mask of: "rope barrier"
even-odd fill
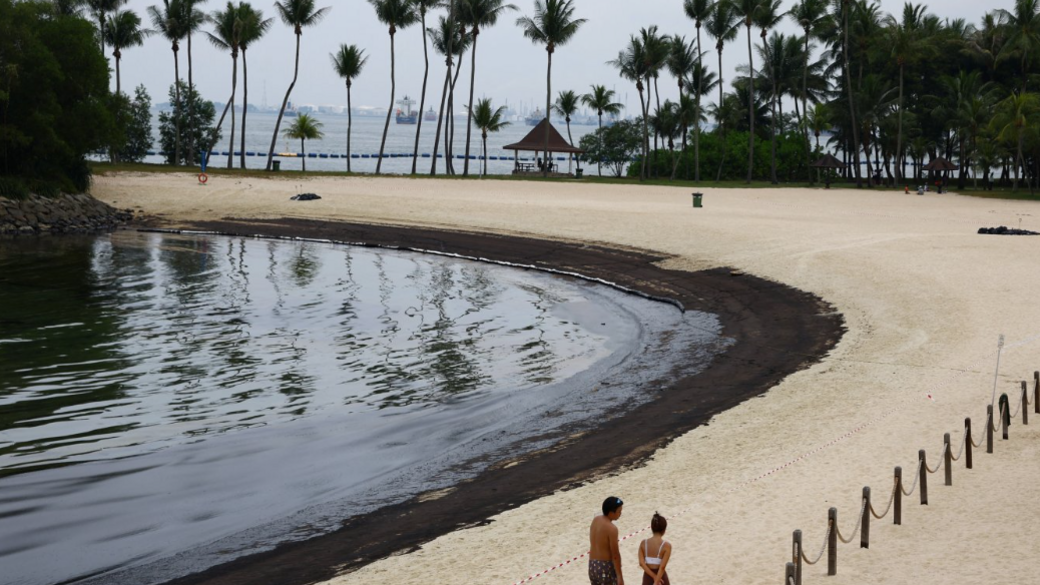
[[[874,518],[879,520],[884,518],[888,513],[891,509],[898,487],[895,480],[893,480],[893,488],[891,492],[890,498],[886,507],[885,512],[880,515],[878,515],[874,508],[872,502],[870,506],[870,511]]]
[[[862,499],[861,507],[856,524],[849,538],[845,540],[840,530],[840,526],[836,526],[835,528],[837,532],[838,539],[845,544],[850,544],[859,533],[862,522],[864,510],[867,504],[866,498]]]
[[[1018,399],[1016,406],[1015,412],[1010,415],[1010,418],[1013,419],[1017,418],[1022,406],[1022,401]],[[1010,395],[1009,397],[1009,403],[1010,401]]]
[[[979,435],[979,441],[980,442],[976,443],[973,438],[971,441],[972,446],[977,449],[982,447],[984,444],[984,436],[983,438],[984,433],[980,432]]]
[[[803,561],[810,566],[819,562],[825,552],[830,534],[830,532],[833,528],[833,524],[828,521],[828,528],[824,536],[823,542],[820,551],[815,560],[810,561],[808,557],[805,556],[804,549],[799,552]]]
[[[900,488],[904,496],[909,497],[912,495],[916,488],[920,477],[921,463],[922,463],[919,459],[917,468],[913,475],[914,475],[914,481],[909,491],[907,491],[901,487]]]
[[[957,456],[951,457],[952,461],[956,462],[960,460],[964,453],[965,448],[968,441],[967,432],[967,428],[965,428],[962,435],[962,442]]]
[[[926,463],[924,465],[925,469],[929,474],[933,474],[940,470],[942,467],[947,448],[948,447],[944,444],[943,450],[938,457],[938,462],[935,469],[933,470],[928,467]]]

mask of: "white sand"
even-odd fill
[[[669,572],[675,583],[782,583],[793,529],[803,528],[808,555],[820,552],[828,507],[837,506],[841,531],[850,532],[859,511],[861,486],[872,485],[879,510],[888,502],[894,466],[901,465],[911,480],[919,448],[927,449],[933,466],[946,431],[960,447],[963,418],[971,415],[979,430],[992,389],[998,333],[1007,335],[998,388],[1017,398],[1019,383],[1040,366],[1040,237],[979,236],[977,227],[1007,225],[1040,231],[1040,204],[932,194],[922,196],[848,190],[706,190],[704,209],[692,209],[688,189],[550,184],[528,182],[385,179],[242,180],[214,177],[201,189],[189,175],[120,176],[98,178],[94,195],[119,207],[139,207],[173,220],[290,216],[457,228],[645,248],[675,255],[667,266],[689,270],[728,265],[820,295],[846,316],[848,332],[833,353],[813,368],[791,376],[765,395],[722,414],[658,452],[649,463],[568,492],[554,494],[495,517],[489,526],[452,532],[412,554],[391,557],[334,581],[349,585],[368,583],[416,584],[472,582],[507,585],[587,550],[587,524],[606,495],[620,495],[628,503],[618,524],[622,534],[644,528],[654,510],[673,517],[668,535],[676,548]],[[903,527],[892,526],[890,517],[871,526],[871,549],[840,545],[838,577],[826,577],[826,561],[806,569],[805,583],[976,584],[994,580],[1017,583],[1040,582],[1034,559],[1040,537],[1040,414],[1029,427],[1013,423],[1011,442],[997,442],[995,455],[976,451],[974,471],[955,463],[952,488],[943,486],[942,473],[929,476],[930,506],[919,506],[916,493],[903,502]],[[538,585],[587,583],[585,562],[578,562],[534,581]],[[636,538],[622,544],[627,583],[639,583]],[[315,191],[325,199],[306,203],[287,201],[291,193]]]

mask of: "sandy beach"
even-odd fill
[[[618,469],[582,486],[546,496],[493,517],[489,524],[457,530],[406,554],[395,555],[334,579],[336,584],[466,582],[511,585],[586,551],[587,526],[605,496],[618,495],[627,502],[618,525],[621,535],[644,530],[655,510],[670,518],[668,537],[676,550],[668,570],[673,582],[782,583],[794,528],[804,531],[806,555],[816,558],[826,532],[828,507],[839,508],[839,529],[847,536],[857,522],[862,487],[871,485],[879,512],[887,505],[895,465],[912,481],[919,449],[925,449],[934,468],[946,432],[960,448],[964,417],[972,417],[978,434],[991,397],[999,334],[1006,335],[996,392],[1008,392],[1016,411],[1020,383],[1040,368],[1040,238],[976,235],[978,228],[1004,225],[1040,231],[1040,203],[980,199],[948,194],[911,195],[838,189],[705,190],[704,209],[692,209],[689,189],[483,180],[461,181],[384,178],[259,179],[213,176],[204,188],[189,174],[125,174],[96,177],[93,195],[119,208],[134,208],[170,227],[223,219],[315,219],[504,234],[645,250],[666,256],[663,268],[695,272],[723,266],[815,294],[843,315],[847,332],[821,363],[789,376],[762,396],[725,411],[661,449],[640,467]],[[1023,583],[1040,581],[1031,562],[1040,533],[1040,511],[1033,504],[1040,492],[1040,414],[1023,428],[1020,414],[1011,427],[1011,441],[997,441],[994,455],[975,451],[973,471],[955,462],[952,487],[943,486],[943,472],[929,476],[929,506],[919,506],[917,494],[903,500],[903,526],[892,526],[891,515],[871,525],[869,551],[852,544],[838,547],[838,576],[826,577],[826,561],[804,569],[804,583],[975,584],[995,577]],[[582,559],[533,580],[538,585],[587,583]],[[621,543],[627,584],[641,579],[635,549],[645,532]],[[321,201],[293,202],[290,194],[318,192]],[[754,341],[770,351],[785,351],[764,339]]]

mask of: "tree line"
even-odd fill
[[[643,129],[637,167],[639,177],[676,175],[681,162],[692,180],[702,180],[702,146],[710,147],[711,173],[716,179],[735,178],[737,158],[744,161],[742,180],[815,180],[810,164],[825,150],[840,155],[857,185],[900,184],[923,180],[922,163],[942,157],[955,162],[958,185],[996,180],[1017,187],[1024,178],[1032,186],[1040,172],[1040,101],[1035,93],[1040,45],[1040,0],[1014,0],[1010,6],[988,11],[977,24],[933,15],[924,4],[906,3],[900,14],[883,14],[878,0],[679,0],[688,19],[687,30],[665,35],[655,25],[639,29],[609,63],[636,88],[641,104],[635,120]],[[49,0],[55,13],[91,17],[102,53],[110,49],[115,60],[116,92],[121,93],[121,54],[156,34],[169,42],[173,56],[174,106],[181,108],[180,48],[187,45],[187,92],[193,93],[192,37],[199,33],[231,57],[231,95],[216,127],[218,133],[237,97],[239,57],[242,63],[241,168],[246,166],[244,137],[248,110],[248,51],[275,23],[247,2],[228,2],[223,9],[204,14],[205,0],[166,0],[147,9],[152,28],[145,29],[139,16],[122,8],[127,0]],[[470,63],[465,152],[462,174],[468,174],[473,127],[485,134],[502,126],[499,107],[474,108],[478,38],[517,7],[502,0],[367,0],[387,30],[391,60],[389,106],[376,170],[379,174],[396,91],[395,34],[418,24],[423,38],[424,72],[419,113],[426,107],[431,46],[445,64],[431,173],[436,175],[442,135],[446,173],[453,173],[455,87],[466,55]],[[546,113],[555,112],[568,120],[582,102],[601,116],[621,111],[603,84],[582,95],[566,89],[552,99],[552,59],[556,50],[571,42],[587,21],[577,17],[575,0],[535,0],[533,14],[515,19],[522,35],[546,49]],[[278,18],[295,32],[296,56],[293,78],[284,96],[265,165],[270,169],[283,115],[299,77],[299,54],[304,30],[320,24],[330,9],[310,0],[283,0],[273,4]],[[350,115],[351,88],[367,61],[364,48],[344,43],[331,55],[333,71],[344,80]],[[181,151],[211,150],[178,127],[186,117],[174,112],[174,163],[190,160]],[[732,80],[725,80],[721,57],[728,46],[747,56]],[[678,101],[660,100],[661,77],[670,77],[679,89]],[[784,20],[797,26],[802,34],[785,34],[775,30]],[[237,122],[231,115],[231,166]],[[416,128],[415,155],[422,130],[421,114]],[[413,156],[412,172],[416,174],[419,157]],[[798,147],[804,152],[800,158],[790,155]]]

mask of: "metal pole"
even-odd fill
[[[784,585],[792,585],[795,581],[795,573],[796,571],[794,563],[788,562],[785,566]]]
[[[1040,371],[1034,371],[1034,413],[1040,414]]]
[[[1022,413],[1022,419],[1023,425],[1028,425],[1028,387],[1026,381],[1021,381],[1022,397],[1022,401],[1021,405]]]

